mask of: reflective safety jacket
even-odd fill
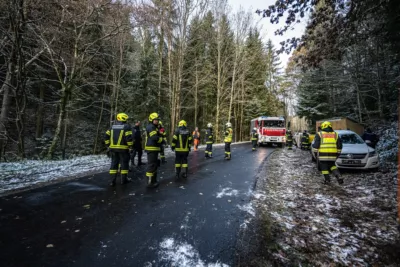
[[[130,125],[122,122],[117,121],[110,129],[106,131],[104,143],[110,148],[110,151],[117,152],[121,152],[129,150],[129,148],[133,146],[133,141],[132,130]]]
[[[159,131],[159,129],[156,124],[150,123],[149,123],[146,128],[146,139],[145,150],[148,152],[154,152],[154,151],[158,152],[160,151],[160,147],[163,140],[163,138]]]
[[[180,126],[175,132],[172,141],[171,146],[173,149],[174,147],[176,152],[188,152],[190,151],[190,147],[192,143],[193,139],[189,131],[185,126]]]
[[[214,142],[214,140],[212,128],[208,128],[207,130],[206,128],[206,133],[205,140],[206,144],[213,144]]]
[[[257,140],[258,142],[258,136],[259,136],[257,132],[256,131],[252,131],[251,135],[251,139],[252,141],[256,141]]]
[[[225,135],[224,142],[229,143],[231,143],[233,138],[233,132],[232,128],[227,128],[225,132]]]
[[[291,133],[287,133],[289,134],[286,134],[286,142],[292,142],[293,141],[293,137]]]
[[[317,133],[313,146],[313,148],[318,149],[318,159],[321,161],[336,161],[338,154],[340,154],[341,153],[342,145],[341,141],[338,135],[338,133],[334,132],[331,128],[327,128]]]
[[[301,140],[303,145],[309,145],[309,135],[307,134],[303,134]]]

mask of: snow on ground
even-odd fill
[[[165,266],[171,266],[194,267],[230,267],[227,265],[219,262],[213,263],[206,263],[201,259],[198,251],[191,245],[185,242],[179,242],[171,238],[164,238],[162,242],[160,243],[158,253],[161,264],[168,264]]]
[[[378,266],[400,264],[399,252],[400,242],[396,219],[396,187],[393,178],[398,171],[391,169],[386,173],[374,172],[347,172],[342,174],[345,182],[341,187],[333,178],[330,185],[324,185],[322,176],[311,161],[309,151],[294,150],[296,151],[278,150],[273,153],[263,172],[267,174],[263,179],[259,179],[256,190],[253,195],[253,204],[260,219],[266,233],[264,237],[266,245],[261,247],[260,253],[264,258],[270,258],[275,265],[298,265],[309,264],[313,266],[329,266],[340,265],[351,266],[369,265]]]
[[[109,169],[110,159],[105,155],[91,155],[89,156],[77,157],[72,159],[55,161],[43,160],[30,160],[15,162],[4,162],[0,163],[0,195],[7,192],[19,189],[29,188],[30,187],[66,179],[80,177],[84,175],[107,171]],[[175,153],[169,147],[165,149],[166,157],[174,156]],[[145,164],[147,160],[145,153],[142,158],[142,159]],[[225,145],[223,144],[213,144],[218,147]],[[203,144],[199,149],[206,148]],[[247,143],[245,142],[239,142],[234,144]]]
[[[19,189],[42,183],[50,182],[64,178],[78,176],[83,173],[97,172],[106,171],[109,167],[110,159],[105,155],[94,155],[90,156],[85,156],[72,159],[57,161],[33,160],[29,160],[17,162],[4,163],[0,163],[0,194],[12,190]]]
[[[221,198],[225,196],[237,196],[238,194],[238,190],[227,187],[228,188],[224,188],[219,192],[217,193],[216,198]]]

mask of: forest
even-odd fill
[[[235,141],[248,141],[250,120],[259,115],[288,116],[292,109],[313,124],[317,119],[339,116],[348,116],[367,125],[376,125],[384,121],[397,120],[400,73],[399,66],[400,39],[399,4],[397,0],[288,0],[254,10],[231,11],[228,1],[188,0],[118,0],[0,0],[0,161],[10,161],[24,159],[58,159],[104,152],[103,135],[114,120],[117,113],[124,112],[130,116],[130,124],[139,119],[144,125],[150,112],[158,112],[170,135],[180,119],[186,120],[190,128],[204,129],[208,122],[213,123],[217,141],[221,141],[223,127],[228,120],[233,124]],[[281,43],[281,47],[274,47],[271,40],[263,41],[260,24],[277,23],[283,19],[286,25],[275,34],[288,36],[287,41]],[[307,27],[301,38],[289,38],[291,27],[303,20],[307,20]],[[279,53],[289,53],[294,52],[285,70],[279,59]],[[253,17],[256,11],[262,19],[258,24]]]

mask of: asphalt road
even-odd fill
[[[108,173],[104,173],[44,187],[21,193],[0,198],[0,266],[217,266],[234,265],[235,246],[239,230],[247,214],[244,207],[249,203],[257,172],[273,149],[269,148],[262,148],[252,153],[250,143],[232,145],[232,161],[223,160],[223,147],[214,147],[214,159],[205,159],[203,150],[191,153],[189,159],[189,176],[187,180],[175,181],[173,158],[168,158],[168,162],[159,169],[160,185],[157,189],[146,189],[144,176],[145,166],[136,169],[128,175],[136,180],[126,186],[118,185],[114,188],[108,187],[109,179]]]

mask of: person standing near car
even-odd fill
[[[317,158],[320,165],[321,170],[324,177],[324,181],[326,184],[330,182],[330,173],[332,173],[336,178],[339,184],[343,184],[343,179],[340,175],[335,163],[338,156],[341,152],[342,146],[341,140],[336,132],[332,128],[330,121],[326,121],[321,124],[321,130],[315,135],[315,139],[312,147],[318,150],[317,154]]]
[[[375,149],[376,145],[377,144],[379,140],[378,136],[374,133],[372,131],[370,128],[367,128],[365,132],[363,133],[362,138],[367,144],[369,146]]]

